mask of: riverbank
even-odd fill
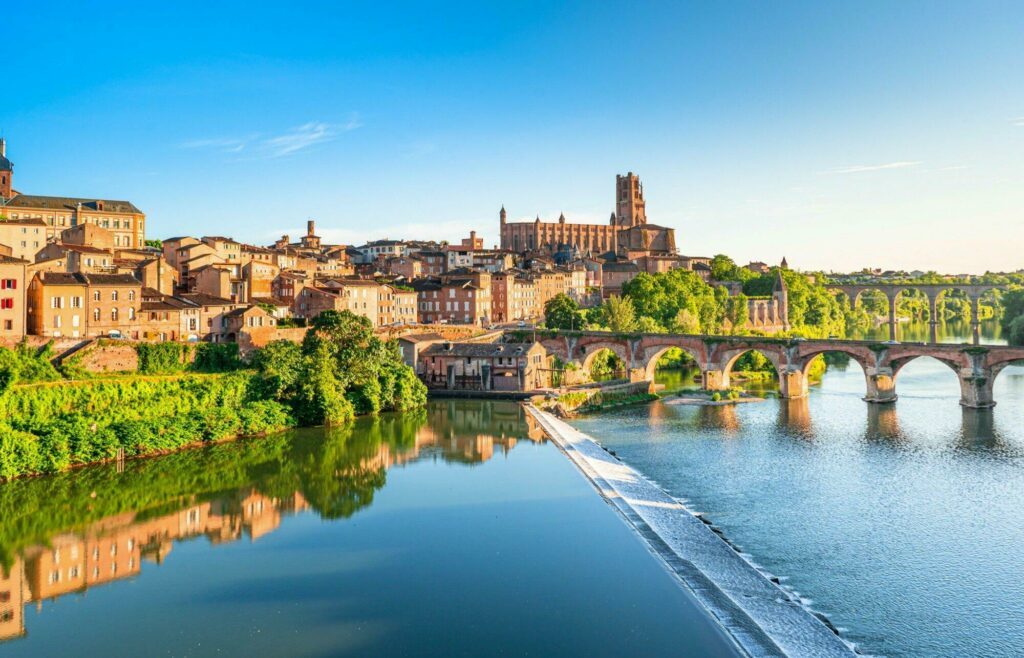
[[[848,657],[855,655],[852,649],[824,623],[759,571],[683,505],[599,446],[594,440],[551,415],[528,405],[527,410],[580,471],[646,542],[648,546],[712,614],[747,654],[754,656],[786,656],[792,658]]]

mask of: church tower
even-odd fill
[[[788,289],[781,271],[776,271],[776,279],[773,286],[772,297],[777,306],[778,317],[784,329],[788,331],[791,327],[788,316]]]
[[[0,196],[4,199],[9,199],[13,197],[13,164],[6,156],[6,142],[4,138],[0,137]]]
[[[616,221],[618,226],[627,227],[642,225],[647,223],[642,185],[637,175],[629,171],[626,176],[616,175]]]

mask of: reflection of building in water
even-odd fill
[[[204,535],[213,543],[234,541],[247,534],[253,541],[275,529],[280,525],[282,513],[292,513],[306,509],[308,505],[298,492],[284,499],[271,498],[247,489],[234,496],[202,503],[156,518],[136,522],[132,513],[109,517],[91,525],[81,535],[63,534],[51,538],[48,546],[36,546],[26,550],[0,582],[0,641],[24,635],[23,606],[33,601],[38,605],[43,601],[140,574],[143,557],[160,563],[169,552],[174,541]]]
[[[279,527],[284,516],[310,508],[300,492],[282,498],[270,497],[258,492],[254,486],[157,517],[141,519],[135,511],[110,516],[89,525],[78,534],[65,533],[52,536],[47,544],[26,548],[8,572],[0,574],[0,641],[25,635],[24,609],[30,602],[39,605],[44,601],[141,574],[143,559],[159,563],[169,554],[175,541],[204,536],[214,545],[235,541],[247,535],[254,541]],[[351,461],[339,463],[334,475],[338,479],[354,479],[426,457],[441,458],[457,462],[478,463],[491,459],[497,452],[507,453],[523,435],[526,415],[518,405],[463,401],[456,405],[429,405],[427,413],[432,417],[417,429],[411,443],[381,441],[362,457],[356,450]],[[531,431],[530,440],[545,440]]]
[[[14,563],[6,573],[0,566],[0,642],[9,639],[20,637],[25,634],[24,607],[28,599],[27,585],[25,581],[24,566],[20,558],[15,558]]]

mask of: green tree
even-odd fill
[[[612,294],[604,305],[604,313],[607,326],[611,331],[620,333],[637,331],[637,319],[635,310],[631,299],[627,297],[620,297]]]
[[[569,330],[582,329],[584,325],[583,315],[577,302],[563,292],[556,295],[547,301],[544,308],[545,318],[545,326],[552,329]]]
[[[673,333],[692,334],[700,334],[700,324],[696,315],[687,309],[680,309],[677,313],[670,328]]]
[[[1008,341],[1012,345],[1024,345],[1024,315],[1019,315],[1010,323]]]
[[[145,239],[145,245],[152,248],[162,250],[162,241],[157,239]]]

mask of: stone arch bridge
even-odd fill
[[[931,343],[936,343],[937,314],[936,309],[939,299],[945,292],[958,291],[964,294],[970,302],[971,308],[970,318],[974,345],[980,344],[979,301],[984,294],[992,290],[1004,290],[1005,286],[993,284],[961,284],[953,283],[931,284],[896,284],[885,283],[869,284],[831,285],[825,286],[830,290],[843,293],[850,299],[851,306],[855,306],[864,292],[880,292],[886,297],[888,304],[888,322],[890,333],[890,340],[896,341],[896,309],[900,294],[908,290],[921,292],[927,297],[929,305],[929,316],[931,327]]]
[[[993,382],[1003,369],[1012,363],[1024,364],[1024,348],[1001,346],[977,346],[962,344],[882,343],[870,341],[781,339],[766,337],[653,334],[617,334],[609,332],[571,332],[540,338],[547,351],[566,363],[572,362],[588,369],[595,356],[605,348],[614,352],[626,366],[631,381],[653,381],[657,362],[670,348],[679,348],[691,356],[700,368],[703,389],[724,390],[729,389],[731,369],[740,356],[750,351],[759,351],[771,361],[779,375],[780,393],[783,398],[798,398],[808,395],[808,373],[811,361],[819,355],[829,352],[844,353],[861,366],[867,379],[865,401],[876,403],[894,402],[897,398],[895,384],[899,372],[908,363],[920,357],[933,357],[953,370],[957,375],[961,388],[961,404],[966,407],[985,408],[994,406]]]

